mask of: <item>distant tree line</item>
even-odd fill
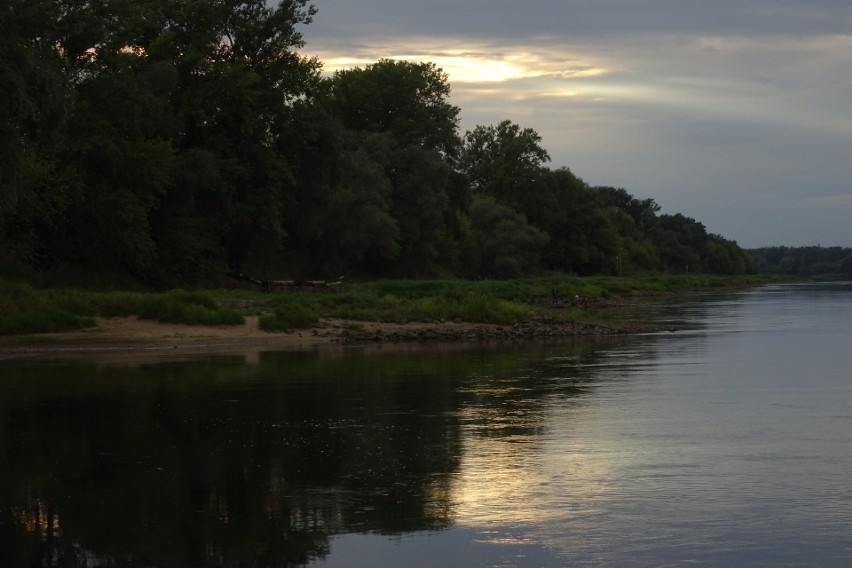
[[[852,279],[852,249],[839,247],[824,247],[820,246],[794,247],[777,246],[754,249],[747,251],[752,257],[755,269],[760,273],[773,274],[784,274],[794,276],[810,278],[833,278]]]
[[[621,188],[590,186],[565,167],[551,169],[539,135],[508,120],[460,134],[458,108],[450,104],[448,76],[433,64],[387,60],[323,77],[320,61],[299,54],[304,41],[297,28],[310,22],[316,10],[305,0],[284,0],[272,8],[263,0],[3,0],[0,12],[0,73],[4,90],[0,106],[0,267],[70,274],[124,275],[154,285],[203,283],[227,273],[247,272],[261,276],[318,277],[346,274],[391,277],[514,277],[548,270],[587,274],[656,271],[740,274],[751,270],[751,258],[734,242],[707,231],[702,223],[680,214],[662,214],[653,199],[637,199]]]

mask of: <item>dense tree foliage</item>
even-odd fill
[[[814,246],[804,247],[791,247],[779,246],[755,249],[747,251],[753,258],[754,266],[759,273],[782,274],[800,277],[839,278],[847,279],[852,278],[852,248]]]
[[[6,89],[0,110],[0,267],[99,280],[127,278],[153,286],[206,283],[230,273],[246,272],[262,277],[318,277],[338,275],[508,277],[550,270],[584,274],[647,271],[741,273],[750,270],[751,259],[733,242],[707,232],[701,223],[679,214],[662,214],[653,199],[638,200],[621,188],[590,186],[566,168],[551,169],[539,133],[506,120],[459,134],[459,109],[451,104],[448,76],[433,64],[388,60],[323,76],[320,62],[300,55],[302,27],[316,14],[309,0],[281,0],[275,7],[262,0],[97,0],[4,0],[0,9],[0,76]]]

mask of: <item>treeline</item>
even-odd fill
[[[766,274],[781,274],[809,278],[835,278],[852,279],[852,249],[840,247],[823,247],[819,246],[797,247],[778,246],[754,249],[747,251],[753,257],[753,265],[758,272]]]
[[[337,275],[511,277],[551,270],[587,275],[655,271],[739,274],[751,270],[750,257],[734,242],[708,232],[702,223],[679,214],[662,214],[653,199],[637,199],[621,188],[590,186],[565,167],[552,169],[538,133],[508,121],[459,133],[459,108],[450,104],[448,76],[433,64],[386,60],[323,77],[320,61],[299,54],[304,41],[298,28],[310,22],[316,11],[306,0],[285,0],[273,8],[263,0],[89,0],[4,0],[0,15],[0,74],[5,93],[0,102],[0,264],[6,271],[27,270],[65,274],[124,275],[156,286],[203,283],[227,273],[318,278]]]

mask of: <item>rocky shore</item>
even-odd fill
[[[313,330],[312,334],[321,337],[329,337],[335,341],[348,344],[367,343],[408,343],[463,342],[502,340],[526,340],[548,338],[561,338],[583,336],[601,336],[656,331],[649,327],[627,322],[620,322],[616,324],[605,323],[564,321],[544,316],[537,316],[531,320],[510,325],[474,324],[457,321],[453,322],[422,322],[403,324],[373,324],[367,323]]]
[[[507,325],[484,324],[459,321],[408,322],[404,323],[350,321],[325,319],[312,328],[285,332],[267,332],[259,329],[257,316],[249,316],[244,325],[210,327],[162,323],[134,318],[97,319],[97,327],[80,331],[0,338],[0,358],[12,358],[20,356],[99,352],[187,350],[198,352],[232,349],[302,350],[334,345],[341,346],[399,344],[403,345],[513,341],[618,335],[656,331],[643,324],[624,321],[610,323],[565,321],[545,316],[538,316],[528,321]]]

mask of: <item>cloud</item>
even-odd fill
[[[542,36],[572,37],[579,42],[601,37],[668,34],[674,30],[691,35],[747,36],[770,35],[802,36],[847,33],[852,19],[847,0],[787,0],[782,3],[777,0],[645,0],[555,0],[432,0],[428,2],[409,0],[316,0],[319,13],[313,24],[321,35],[338,35],[368,37],[402,37],[423,35],[424,30],[447,37],[535,39]]]
[[[807,198],[809,217],[816,220],[822,241],[852,246],[852,234],[838,215],[852,190],[852,172],[847,148],[852,147],[852,118],[848,99],[852,88],[852,13],[847,0],[720,0],[713,2],[682,0],[532,0],[523,3],[494,0],[412,2],[317,0],[319,15],[305,32],[308,53],[318,55],[328,70],[369,64],[385,57],[434,62],[449,74],[453,103],[462,108],[462,130],[507,119],[539,131],[556,167],[564,165],[594,185],[621,185],[639,197],[653,197],[668,210],[681,211],[704,222],[712,230],[750,244],[812,243],[807,223],[789,222]]]
[[[434,62],[447,71],[455,92],[487,82],[510,82],[515,97],[529,98],[540,95],[573,97],[581,94],[592,97],[685,109],[725,116],[737,116],[756,121],[797,121],[803,126],[846,129],[852,124],[852,115],[844,112],[847,98],[838,91],[852,87],[852,64],[844,54],[852,52],[852,39],[848,35],[818,38],[805,43],[785,38],[723,40],[718,37],[687,37],[679,36],[658,36],[651,41],[623,41],[617,46],[591,43],[581,46],[551,38],[524,45],[507,45],[502,43],[476,42],[463,38],[409,37],[402,40],[391,38],[349,46],[344,57],[339,46],[314,51],[325,64],[327,71],[369,64],[383,57]],[[824,89],[827,81],[835,84],[835,91],[816,91],[815,84]]]
[[[491,44],[487,42],[475,42],[465,38],[445,38],[425,36],[413,38],[397,39],[387,38],[382,41],[347,46],[346,55],[340,56],[340,46],[328,46],[315,52],[324,64],[326,72],[332,72],[342,68],[362,67],[382,58],[416,61],[431,61],[448,72],[452,84],[507,81],[513,79],[543,77],[566,78],[581,78],[605,75],[610,70],[596,65],[590,60],[583,61],[564,52],[565,46],[551,46]]]

